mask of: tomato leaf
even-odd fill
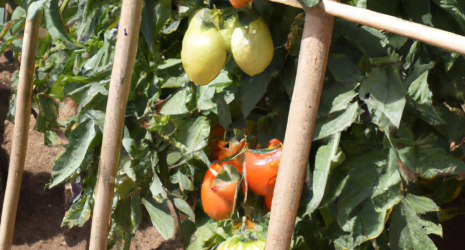
[[[149,1],[144,1],[144,4],[141,15],[142,16],[141,25],[141,31],[145,40],[151,51],[155,56],[158,49],[158,36],[161,30],[170,16],[170,12],[171,2],[168,0],[153,1],[147,0]]]
[[[84,47],[80,43],[76,41],[67,34],[60,16],[60,11],[58,7],[58,0],[47,0],[42,2],[43,6],[44,14],[44,20],[45,26],[51,35],[54,39],[67,41],[71,47]]]
[[[157,173],[154,173],[152,182],[150,186],[150,190],[153,196],[154,197],[158,198],[162,198],[166,199],[167,197],[167,192],[164,187]]]
[[[428,76],[428,72],[434,65],[433,61],[428,64],[422,65],[415,65],[415,69],[413,73],[408,77],[404,83],[404,87],[406,88],[408,93],[417,103],[422,104],[427,104],[432,105],[432,93],[429,89],[428,82],[427,83]]]
[[[160,234],[161,234],[164,239],[169,239],[173,237],[175,232],[175,223],[166,200],[160,203],[159,203],[152,199],[148,199],[142,198],[142,201],[151,219],[152,223]]]
[[[429,198],[425,197],[408,194],[408,195],[404,198],[408,200],[411,206],[418,215],[423,215],[427,212],[430,212],[437,211],[440,209],[434,202],[434,201]]]
[[[74,226],[82,227],[86,221],[91,217],[93,198],[90,196],[85,196],[77,202],[73,204],[70,208],[66,213],[63,219],[61,226],[62,227],[67,226],[65,227],[71,228]]]
[[[196,118],[191,118],[181,121],[176,127],[176,131],[168,138],[176,147],[180,148],[185,155],[200,150],[207,145],[207,139],[209,135],[210,131],[210,127],[206,117],[201,116]]]
[[[176,115],[185,114],[189,112],[187,105],[191,100],[192,96],[191,89],[189,88],[185,88],[176,93],[176,94],[167,101],[160,112],[160,114],[165,115]]]
[[[76,170],[80,167],[83,162],[87,152],[91,147],[94,140],[99,132],[96,128],[96,124],[94,120],[90,119],[80,124],[73,130],[69,139],[69,142],[64,153],[58,157],[54,164],[52,172],[52,177],[53,179],[50,185],[50,188],[59,184],[63,182],[67,178],[74,174]]]
[[[323,89],[318,110],[318,117],[326,116],[338,111],[345,110],[350,105],[352,100],[357,96],[357,92],[355,90],[358,84],[357,81],[353,83],[337,83],[330,87]]]
[[[399,127],[406,101],[404,92],[402,88],[400,77],[397,72],[393,67],[387,67],[382,69],[376,68],[368,75],[366,80],[362,84],[359,94],[362,100],[364,100],[368,107],[373,122],[377,124],[381,127],[386,128],[391,125],[397,127]]]
[[[421,143],[421,139],[430,138],[434,141],[438,138],[430,134],[430,137],[422,137],[417,140],[414,145],[405,147],[398,150],[400,158],[405,165],[424,178],[430,179],[440,175],[457,176],[465,174],[465,163],[460,159],[446,154],[446,153],[443,149],[434,147],[434,145],[429,143],[425,144]]]
[[[316,140],[324,138],[336,133],[343,131],[354,123],[361,112],[361,111],[357,102],[354,102],[349,105],[346,110],[337,112],[333,114],[323,117],[318,118],[315,125],[315,129],[313,137],[313,140]]]
[[[426,222],[420,219],[411,203],[412,199],[404,198],[394,209],[392,212],[392,219],[389,230],[389,235],[392,249],[437,249],[434,245],[433,241],[427,236],[429,229],[427,229],[436,224]],[[435,230],[434,232],[439,234],[440,231]]]
[[[174,198],[173,200],[176,208],[186,215],[188,215],[190,220],[195,221],[195,215],[191,207],[187,202],[180,198]]]
[[[231,114],[228,106],[225,100],[225,98],[224,94],[217,94],[216,97],[217,110],[220,123],[226,130],[228,129],[231,123]]]
[[[360,82],[361,74],[360,70],[358,67],[357,63],[349,59],[347,55],[341,54],[329,54],[328,59],[327,65],[328,69],[334,77],[336,81],[341,82],[353,82],[357,83]]]
[[[115,222],[122,226],[124,228],[128,230],[126,231],[132,231],[131,212],[132,207],[131,206],[131,199],[125,199],[119,201],[114,212],[114,216]]]
[[[159,85],[163,88],[178,88],[184,86],[191,81],[183,69],[181,59],[176,58],[172,58],[162,61],[158,67],[157,74],[157,78]]]
[[[129,138],[123,138],[122,144],[124,148],[129,154],[132,158],[132,160],[137,159],[141,159],[146,154],[148,150],[148,146],[146,143]]]
[[[194,174],[190,167],[186,164],[184,164],[176,168],[176,173],[170,176],[170,181],[174,184],[179,184],[184,190],[193,191],[194,189],[194,181],[193,174]]]
[[[385,56],[387,55],[387,50],[385,46],[387,43],[387,39],[386,35],[382,33],[378,30],[370,27],[365,26],[361,26],[361,27],[354,23],[340,19],[335,19],[334,26],[334,30],[339,33],[343,36],[351,43],[358,48],[362,52],[370,57],[375,58]]]
[[[319,148],[316,155],[315,162],[315,167],[313,173],[313,196],[311,200],[307,205],[305,214],[312,214],[316,210],[320,203],[323,197],[327,183],[329,172],[331,168],[343,162],[345,158],[344,154],[338,147],[340,140],[340,133],[337,133],[331,138],[330,143]]]
[[[465,30],[465,5],[464,3],[460,1],[450,0],[438,1],[440,0],[433,0],[433,2],[439,6],[444,10],[450,14],[460,25],[460,26],[464,32]]]
[[[92,84],[87,84],[69,93],[69,96],[73,98],[78,104],[79,102],[79,108],[81,109],[85,107],[91,103],[92,101],[97,99],[99,95],[108,96],[108,92],[107,88],[103,85],[99,83],[90,83]]]
[[[300,4],[306,6],[306,7],[311,8],[317,5],[318,5],[318,3],[322,0],[298,0]]]
[[[349,175],[340,194],[338,202],[338,222],[342,229],[350,234],[350,244],[357,246],[369,240],[376,238],[384,229],[384,225],[386,218],[386,212],[391,210],[390,209],[402,199],[402,193],[400,187],[401,180],[397,165],[397,159],[395,153],[384,150],[378,150],[353,159],[349,163]]]
[[[242,113],[246,119],[250,113],[255,107],[255,106],[265,93],[268,85],[271,80],[273,73],[284,64],[284,60],[286,55],[287,54],[285,50],[275,50],[273,59],[269,66],[261,73],[252,77],[248,76],[244,74],[241,79],[241,90]]]

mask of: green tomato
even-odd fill
[[[183,66],[187,74],[193,82],[199,85],[205,85],[212,81],[219,73],[225,64],[226,58],[226,51],[224,39],[216,28],[209,28],[199,24],[198,20],[194,18],[191,22],[182,42],[182,46],[181,57]]]
[[[234,30],[231,40],[231,48],[234,59],[240,68],[246,73],[251,76],[258,74],[264,71],[271,61],[273,57],[274,51],[273,43],[268,26],[264,21],[262,17],[261,17],[252,22],[246,27],[239,27]]]
[[[254,241],[249,239],[246,239],[238,235],[237,235],[228,239],[224,242],[220,244],[217,250],[263,250],[265,247],[265,241],[259,239]]]

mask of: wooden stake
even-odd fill
[[[456,52],[461,54],[465,54],[465,37],[449,32],[434,28],[424,25],[408,21],[395,17],[356,7],[326,0],[320,3],[319,7],[323,9],[327,14],[342,18],[349,21],[397,34],[414,39],[429,44]]]
[[[25,31],[24,31],[19,78],[19,82],[16,100],[15,125],[13,135],[13,141],[10,158],[9,166],[9,170],[1,218],[0,235],[0,249],[5,250],[11,249],[13,235],[22,177],[24,169],[28,139],[29,126],[31,111],[31,99],[33,86],[35,62],[35,56],[38,39],[39,28],[42,21],[43,13],[41,10],[33,20],[26,18]]]
[[[289,250],[305,175],[315,124],[321,93],[332,34],[334,18],[326,13],[319,7],[306,9],[305,21],[295,83],[285,137],[283,151],[272,203],[272,207],[267,239],[265,250]]]
[[[397,34],[436,46],[456,52],[461,54],[465,54],[465,37],[449,32],[434,28],[424,25],[404,20],[395,17],[356,7],[327,0],[323,0],[319,5],[327,14],[360,24]],[[269,0],[271,1],[288,5],[299,8],[303,7],[295,0]]]
[[[143,0],[123,0],[120,22],[110,83],[110,87],[105,120],[103,137],[99,167],[98,181],[92,223],[90,243],[89,250],[102,250],[107,249],[107,242],[115,183],[115,177],[118,169],[123,133],[126,107],[130,89],[133,69],[137,52],[142,4]]]

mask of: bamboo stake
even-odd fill
[[[305,20],[296,78],[285,137],[283,151],[272,203],[272,207],[267,239],[265,250],[289,250],[299,202],[302,190],[307,163],[314,131],[316,118],[323,84],[333,27],[334,18],[326,13],[320,8],[316,7],[310,9],[306,8]]]
[[[106,112],[103,137],[99,167],[99,172],[95,203],[93,211],[93,216],[89,249],[92,250],[100,250],[107,249],[107,241],[115,183],[115,178],[117,171],[122,143],[125,113],[130,88],[133,69],[137,52],[142,4],[142,0],[123,0],[121,16],[115,52],[113,69],[111,75],[109,95]]]
[[[20,191],[22,177],[24,169],[28,139],[29,126],[31,110],[31,98],[33,86],[35,62],[35,55],[38,39],[39,28],[42,21],[43,11],[40,11],[37,15],[34,20],[26,19],[25,29],[23,39],[21,62],[19,77],[19,82],[16,101],[15,124],[13,134],[13,141],[9,165],[9,170],[1,218],[0,235],[0,249],[5,250],[11,249],[17,209]]]
[[[327,14],[360,24],[397,34],[423,42],[432,45],[453,51],[461,54],[465,54],[465,37],[449,32],[434,28],[424,25],[404,20],[395,17],[356,7],[327,0],[323,0],[319,5]],[[271,1],[288,5],[299,8],[303,7],[295,0],[269,0]]]

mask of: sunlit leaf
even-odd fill
[[[191,101],[192,94],[190,89],[189,88],[185,88],[176,93],[174,96],[167,101],[160,112],[163,115],[175,115],[184,114],[189,112],[189,110],[187,107],[187,103]]]
[[[142,201],[150,216],[152,223],[160,234],[161,234],[164,239],[169,239],[173,237],[175,232],[175,223],[166,200],[160,203],[157,202],[152,199],[149,200],[142,198]]]
[[[315,129],[313,139],[314,140],[322,139],[338,132],[344,131],[346,129],[353,123],[354,123],[359,113],[359,107],[357,101],[349,105],[346,110],[342,111],[329,115],[325,117],[320,117],[317,121],[315,125]]]
[[[81,165],[88,150],[92,142],[97,135],[96,125],[94,120],[86,120],[86,121],[77,126],[72,132],[70,137],[69,142],[64,153],[58,157],[54,164],[52,172],[52,177],[53,179],[49,187],[55,186],[61,183],[67,178],[71,176]]]
[[[362,84],[359,94],[362,100],[363,100],[367,103],[370,114],[374,123],[378,124],[381,127],[386,128],[390,125],[397,127],[399,127],[403,111],[406,101],[399,76],[397,71],[391,67],[379,69],[380,68],[375,68],[367,77]]]
[[[432,240],[427,236],[428,229],[424,227],[430,225],[424,223],[417,215],[411,203],[408,199],[403,199],[394,209],[392,213],[392,219],[389,230],[390,241],[391,249],[437,249]]]
[[[90,218],[92,210],[92,208],[93,198],[89,196],[84,196],[82,199],[72,205],[68,211],[66,213],[61,225],[62,227],[65,226],[69,228],[71,228],[74,226],[82,227],[86,221]]]
[[[210,131],[210,127],[208,122],[205,117],[200,117],[194,118],[187,119],[183,121],[178,125],[176,130],[170,138],[174,143],[174,145],[181,149],[183,152],[183,154],[188,154],[201,149],[207,145],[207,140]]]

